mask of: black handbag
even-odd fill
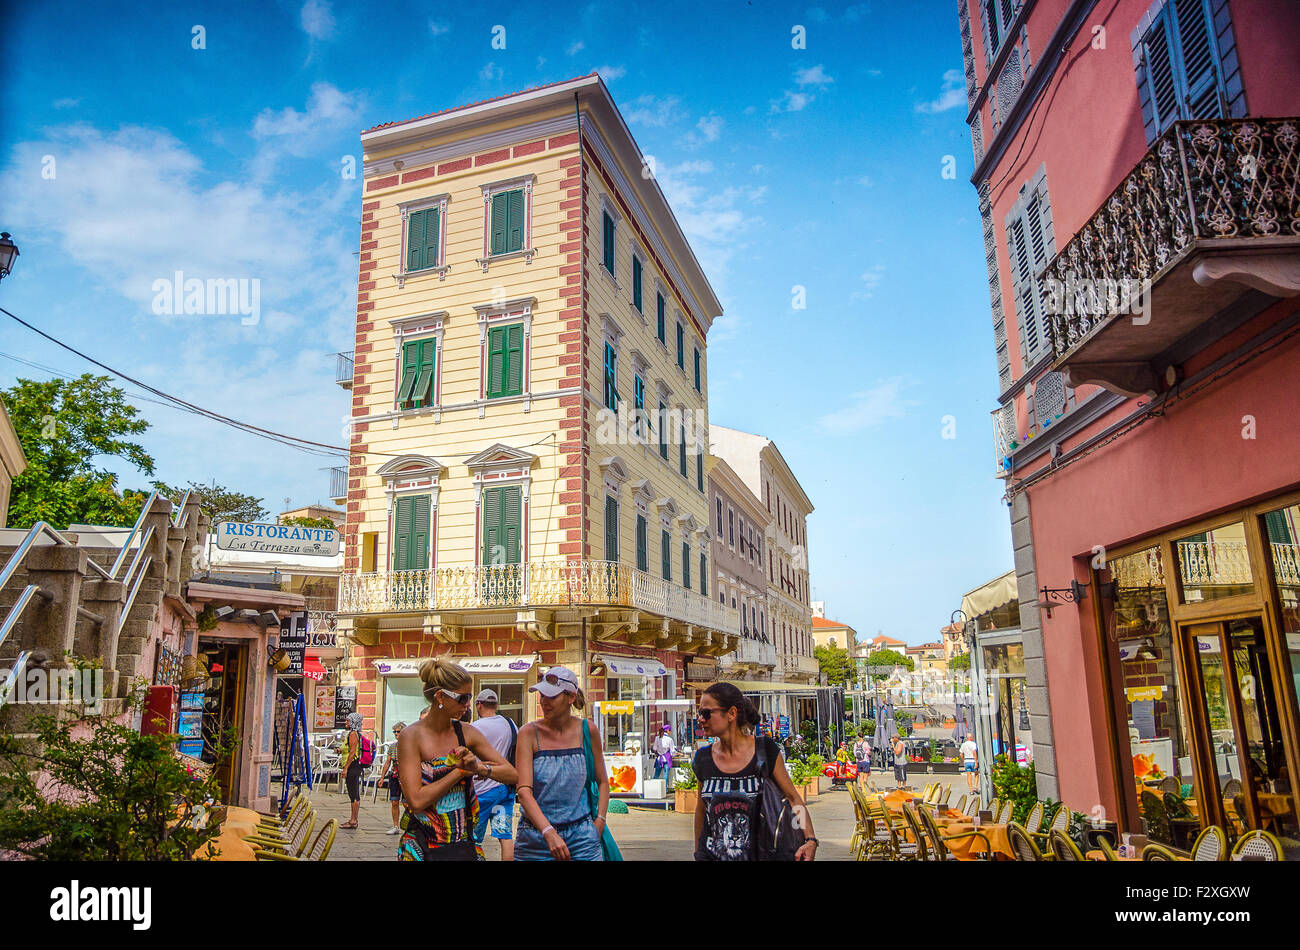
[[[773,779],[773,773],[776,763],[768,760],[767,740],[759,738],[756,750],[757,764],[762,777],[757,805],[758,828],[753,840],[755,852],[754,861],[794,861],[796,853],[806,840],[805,834],[796,818],[796,812]]]

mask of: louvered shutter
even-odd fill
[[[502,544],[501,531],[502,518],[501,487],[484,488],[482,500],[483,514],[483,541],[482,564],[493,564],[499,560],[498,551]]]
[[[663,579],[671,581],[671,540],[669,531],[661,530],[661,567]]]
[[[506,235],[506,252],[512,252],[522,250],[524,243],[524,193],[522,189],[516,189],[506,193],[507,214]]]
[[[1266,543],[1289,545],[1296,543],[1287,520],[1285,510],[1276,510],[1265,514]]]
[[[701,451],[696,453],[697,463],[697,490],[704,492],[703,467],[703,452]]]
[[[619,561],[618,540],[618,500],[607,496],[605,510],[605,560],[615,562]]]
[[[697,392],[702,392],[701,381],[701,362],[699,349],[695,348],[693,353],[694,357],[694,384]]]
[[[647,523],[644,516],[638,515],[636,521],[636,547],[637,569],[643,571],[648,571],[648,552]]]
[[[603,257],[604,265],[612,276],[615,272],[615,223],[609,214],[605,213],[603,217]]]
[[[522,361],[523,343],[522,338],[523,328],[522,324],[516,324],[503,329],[504,345],[504,393],[511,395],[518,395],[522,393]]]
[[[392,570],[401,571],[410,569],[408,562],[408,556],[412,526],[412,503],[414,499],[410,497],[397,498],[393,539],[393,561]]]
[[[657,336],[660,342],[666,342],[666,331],[665,322],[666,304],[665,299],[662,294],[657,294]]]
[[[418,378],[408,398],[415,406],[426,406],[432,403],[432,384],[435,365],[436,339],[432,338],[407,344],[417,353]]]
[[[684,428],[679,425],[679,469],[680,473],[683,477],[687,477],[687,456],[685,435]]]
[[[1178,116],[1178,95],[1173,58],[1173,45],[1171,34],[1170,10],[1167,6],[1151,27],[1145,44],[1147,80],[1157,130],[1162,133]]]
[[[410,401],[418,379],[420,362],[418,342],[408,342],[403,347],[402,376],[397,392],[397,400],[400,406]]]
[[[680,368],[684,368],[684,330],[683,326],[679,321],[676,328],[677,356],[677,364]]]
[[[502,488],[502,533],[506,550],[506,562],[512,564],[521,563],[521,489],[517,486],[507,486]]]
[[[632,302],[638,311],[642,310],[642,266],[639,258],[633,255],[632,262]]]
[[[1222,99],[1220,89],[1217,46],[1215,39],[1212,19],[1206,0],[1173,0],[1178,22],[1179,47],[1184,87],[1183,118],[1216,118],[1222,116]]]
[[[413,272],[422,269],[426,266],[425,260],[426,246],[426,223],[427,215],[425,211],[417,211],[409,214],[408,219],[407,246],[407,272]]]
[[[683,542],[682,547],[683,583],[684,588],[690,589],[691,585],[691,566],[690,547],[688,543]]]
[[[707,556],[702,552],[699,556],[700,592],[701,596],[707,596],[708,592],[707,577]]]
[[[659,423],[659,445],[661,458],[668,459],[667,432],[667,413],[665,404],[661,402],[659,405],[658,415]]]
[[[507,356],[507,340],[506,327],[496,327],[489,330],[488,343],[487,396],[492,397],[504,395],[506,391],[505,369]]]
[[[425,215],[422,268],[430,268],[437,267],[439,263],[440,209],[434,208],[424,212]]]
[[[501,254],[506,253],[508,226],[508,193],[496,193],[491,200],[490,229],[490,254]]]
[[[407,558],[407,570],[427,570],[429,565],[430,515],[430,497],[425,495],[411,497],[411,525]]]

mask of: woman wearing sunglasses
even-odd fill
[[[530,690],[538,693],[543,719],[527,724],[518,732],[516,758],[519,777],[516,792],[523,811],[514,852],[515,861],[603,861],[601,841],[609,799],[609,788],[598,734],[593,722],[570,713],[585,708],[585,698],[571,669],[551,667]],[[587,772],[583,730],[587,730],[599,789],[597,816],[593,821],[587,794]]]
[[[807,809],[787,773],[782,752],[774,740],[751,734],[761,720],[752,704],[732,683],[711,684],[702,695],[697,714],[701,732],[714,741],[696,751],[693,767],[700,789],[695,814],[696,861],[742,861],[755,860],[754,831],[758,823],[761,780],[770,778],[801,819],[806,841],[797,851],[794,860],[813,861],[818,846]],[[758,743],[764,743],[766,770],[760,769],[758,751]]]
[[[407,827],[399,843],[398,860],[483,860],[483,853],[474,840],[473,832],[479,813],[471,779],[476,776],[511,784],[516,778],[515,770],[475,727],[459,721],[470,706],[472,686],[471,676],[460,666],[442,658],[424,661],[419,674],[424,686],[424,697],[430,704],[428,714],[402,730],[397,747],[399,779],[408,814]]]

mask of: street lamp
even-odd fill
[[[9,232],[0,232],[0,280],[9,275],[15,260],[19,253],[18,246],[11,240]]]

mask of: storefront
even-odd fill
[[[463,657],[450,654],[447,658],[466,669],[473,681],[472,691],[475,695],[483,689],[493,689],[499,697],[498,714],[512,719],[519,727],[534,717],[536,699],[527,692],[527,687],[536,682],[538,654],[488,657]],[[423,695],[423,684],[418,675],[420,667],[427,658],[401,659],[388,658],[371,660],[379,679],[376,695],[378,706],[374,720],[386,742],[396,722],[414,722],[428,704]]]
[[[1293,495],[1238,510],[1118,549],[1096,577],[1104,639],[1102,646],[1113,721],[1113,750],[1125,823],[1133,828],[1140,817],[1153,824],[1152,811],[1168,791],[1185,798],[1199,823],[1269,830],[1288,842],[1300,837],[1293,777],[1300,766],[1297,705],[1300,682],[1300,499]]]

